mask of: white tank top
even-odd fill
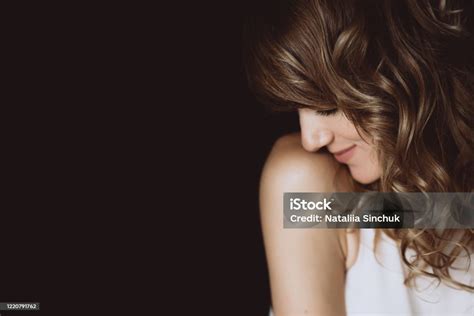
[[[389,315],[393,316],[398,315],[474,315],[474,293],[449,287],[442,282],[439,286],[435,279],[424,276],[416,277],[417,289],[406,287],[403,283],[408,270],[401,257],[398,244],[383,233],[377,245],[377,258],[374,252],[374,245],[375,229],[360,229],[360,238],[359,249],[356,261],[353,266],[348,269],[346,276],[346,290],[345,295],[347,315]],[[464,268],[464,271],[451,269],[451,275],[457,280],[474,287],[474,255],[471,254],[472,264],[467,272],[469,258],[459,258],[455,263],[455,267]],[[408,251],[408,259],[413,251]]]
[[[345,296],[347,316],[409,316],[413,315],[474,316],[474,293],[449,287],[442,282],[438,287],[435,279],[422,276],[416,277],[417,290],[405,286],[403,282],[408,270],[402,260],[398,246],[393,240],[383,234],[377,245],[377,257],[375,257],[374,246],[375,229],[360,229],[360,242],[356,261],[349,269],[346,274]],[[474,254],[471,254],[472,263],[469,270],[465,270],[468,263],[468,258],[460,258],[455,263],[456,267],[464,268],[464,271],[458,270],[451,270],[454,279],[474,287]],[[408,251],[408,258],[414,252]],[[273,316],[271,308],[269,316]]]

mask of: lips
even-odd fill
[[[336,160],[340,162],[341,163],[346,163],[352,156],[354,154],[356,145],[353,145],[349,147],[340,151],[334,152],[333,154]]]

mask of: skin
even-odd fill
[[[282,197],[284,192],[347,192],[353,190],[348,180],[352,177],[362,183],[369,183],[378,179],[380,175],[374,149],[360,137],[352,124],[342,115],[322,116],[309,109],[299,110],[301,133],[287,135],[277,140],[264,166],[260,186],[260,205],[262,226],[267,259],[269,267],[273,311],[276,316],[323,315],[346,315],[344,295],[345,281],[345,273],[355,261],[357,254],[358,234],[347,234],[344,230],[330,229],[283,229],[283,212]],[[356,144],[356,150],[351,159],[347,162],[350,172],[337,172],[339,164],[331,154],[316,152],[325,145],[331,153]]]

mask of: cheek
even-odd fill
[[[348,165],[352,176],[355,180],[361,183],[366,184],[371,183],[377,180],[381,177],[381,168],[374,149],[367,145],[365,146],[360,146],[359,151],[357,156],[352,163]]]
[[[368,143],[360,136],[355,127],[347,118],[340,116],[334,124],[335,128],[334,131],[339,138],[348,141],[353,142],[359,146],[355,156],[353,158],[348,164],[349,169],[353,178],[357,181],[364,184],[372,183],[381,177],[381,169],[374,146]]]
[[[333,132],[342,139],[347,140],[358,143],[363,141],[356,129],[355,127],[348,119],[341,115],[331,124],[333,128]]]

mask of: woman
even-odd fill
[[[261,216],[271,284],[273,313],[277,316],[294,315],[385,315],[474,315],[474,268],[468,264],[473,258],[474,230],[394,229],[363,229],[352,231],[329,229],[283,229],[282,192],[330,192],[374,190],[384,192],[473,192],[474,86],[473,1],[434,0],[312,0],[283,2],[267,17],[259,16],[254,24],[249,23],[246,35],[246,65],[250,86],[264,102],[278,109],[298,110],[301,133],[284,136],[275,143],[263,170],[260,193]]]

